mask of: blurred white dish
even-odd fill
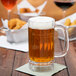
[[[28,40],[28,24],[25,24],[21,29],[18,29],[18,30],[11,30],[8,28],[8,20],[2,20],[3,26],[4,27],[2,30],[5,31],[7,37],[7,41],[11,43],[19,43],[19,42],[23,42]],[[4,29],[4,28],[6,28]]]
[[[64,23],[67,18],[69,18],[71,21],[72,23],[76,18],[76,13],[75,13],[71,15],[66,17],[65,18],[58,21],[56,21],[56,25],[60,25],[66,27],[67,31],[68,29],[69,39],[70,41],[75,40],[76,40],[76,32],[75,28],[76,30],[76,25],[69,26],[65,26]],[[58,29],[59,38],[64,40],[64,36],[62,32],[59,30]]]
[[[18,13],[19,16],[22,20],[27,21],[28,21],[28,19],[35,16],[39,16],[41,13],[47,2],[46,0],[42,5],[41,5],[36,8],[29,3],[28,0],[23,0],[17,5]],[[39,9],[39,12],[37,13],[20,13],[20,8],[30,8],[32,11],[36,11],[34,10]]]

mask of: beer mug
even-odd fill
[[[29,27],[28,28],[29,44],[29,68],[34,71],[48,71],[53,69],[53,65],[54,57],[62,57],[66,55],[69,48],[69,44],[68,35],[67,29],[65,27],[58,25],[60,26],[56,26],[55,24],[55,20],[53,18],[44,16],[37,16],[39,17],[34,17],[29,19],[28,24]],[[53,53],[55,52],[54,47],[55,47],[54,43],[55,45],[54,40],[54,31],[56,30],[61,30],[64,34],[65,39],[64,42],[65,40],[64,45],[64,49],[60,52]]]

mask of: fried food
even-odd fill
[[[21,8],[20,11],[20,13],[31,13],[32,12],[30,8]]]
[[[16,23],[18,19],[12,19],[8,21],[8,25],[9,29],[13,29],[16,25]]]
[[[39,9],[37,9],[34,11],[33,11],[29,8],[20,8],[20,13],[38,13],[39,11]]]
[[[67,18],[64,24],[64,25],[69,26],[76,25],[76,20],[74,20],[71,24],[71,21],[68,17],[68,20]]]
[[[65,23],[64,24],[64,25],[69,26],[76,25],[76,20],[74,20],[71,24],[71,20],[70,19],[66,19]],[[72,36],[73,32],[75,32],[75,28],[73,27],[72,27],[68,29],[69,37]]]
[[[27,23],[24,21],[18,20],[16,25],[17,26],[12,29],[16,30],[19,29],[25,24]]]
[[[75,20],[70,24],[72,25],[76,25],[76,20]]]
[[[39,9],[36,9],[35,12],[38,13],[39,11]]]
[[[20,13],[25,13],[25,8],[21,8],[20,11]]]
[[[74,20],[75,25],[76,24],[76,20]]]
[[[71,22],[71,21],[68,17],[68,20],[67,18],[64,24],[64,25],[69,26],[70,26]]]
[[[20,29],[25,23],[26,25],[26,22],[19,19],[12,19],[8,21],[8,25],[9,29],[14,29],[15,30]]]

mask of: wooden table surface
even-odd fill
[[[23,65],[28,62],[28,53],[20,52],[15,50],[11,50],[3,48],[0,48],[0,76],[31,76],[17,71],[15,71],[15,69]],[[67,68],[61,71],[54,75],[52,76],[76,76],[76,41],[72,41],[71,43],[70,41],[70,46],[68,54],[64,57],[62,58],[57,58],[55,59],[57,63],[63,64],[67,66]],[[56,45],[56,49],[59,50],[59,47],[57,46]]]
[[[28,62],[28,53],[21,52],[14,50],[4,49],[6,48],[0,48],[0,76],[31,76],[29,75],[15,71],[15,69],[23,65]],[[71,43],[70,41],[70,46],[68,54],[64,57],[63,58],[59,58],[55,59],[57,63],[63,64],[67,66],[67,68],[58,73],[52,76],[76,76],[76,41],[72,41]],[[48,2],[46,6],[43,11],[46,12],[46,15],[54,18],[57,20],[61,19],[62,17],[62,10],[60,8],[55,5],[53,0],[48,0]],[[1,0],[0,1],[0,18],[7,18],[7,12],[1,3]],[[75,5],[68,10],[67,9],[66,16],[76,12],[76,3]],[[17,17],[19,17],[14,14],[13,13],[18,10],[16,8],[15,6],[11,13],[11,18]],[[34,6],[38,4],[38,2],[36,2],[36,0],[29,0],[29,1],[34,4],[31,5],[35,5]],[[44,1],[42,0],[37,0],[38,1]],[[20,1],[22,0],[17,0]],[[1,22],[0,24],[1,26]],[[34,2],[31,2],[32,1]]]
[[[0,76],[31,76],[29,75],[15,71],[15,69],[23,65],[28,62],[28,53],[20,52],[15,50],[11,50],[3,48],[0,48]],[[67,68],[52,76],[76,76],[76,41],[72,41],[71,43],[70,41],[70,46],[68,54],[64,57],[62,58],[57,58],[55,59],[57,63],[63,64],[67,66]],[[48,0],[48,2],[46,6],[43,11],[46,12],[46,15],[54,18],[57,20],[61,19],[62,17],[62,10],[55,5],[53,1],[54,0]],[[0,8],[1,6],[0,11],[0,18],[7,18],[7,11],[2,9],[5,9],[1,3],[1,0],[0,1]],[[76,3],[75,5],[68,10],[67,9],[66,16],[76,12]],[[17,12],[17,10],[18,9],[14,8],[11,13],[11,18],[18,17],[17,15],[13,14],[16,10]],[[34,5],[35,7],[34,2],[37,2],[34,0],[28,0],[30,1],[34,1],[30,3],[33,3],[32,5]],[[0,20],[0,26],[2,25]],[[42,0],[36,0],[39,1],[44,1]],[[18,0],[20,1],[22,0]],[[58,47],[57,49],[59,49]]]

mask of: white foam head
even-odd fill
[[[50,29],[54,28],[55,20],[53,18],[44,16],[37,16],[39,17],[34,17],[29,19],[28,23],[30,28],[35,29]]]

